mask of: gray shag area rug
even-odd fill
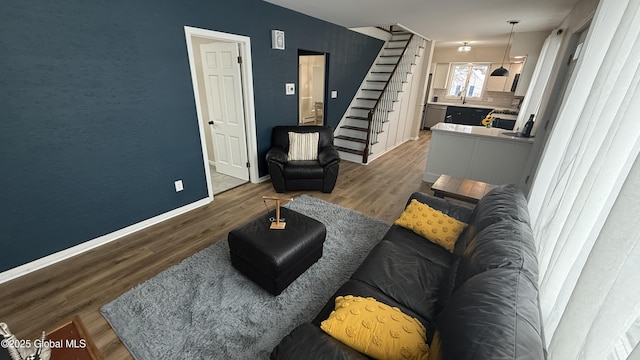
[[[130,290],[101,308],[101,312],[136,359],[268,359],[270,353],[280,340],[300,324],[311,321],[333,294],[352,274],[389,228],[388,224],[353,211],[303,194],[285,206],[320,221],[327,227],[323,256],[276,298],[242,275],[231,265],[227,239],[221,240]]]

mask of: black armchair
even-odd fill
[[[325,193],[331,193],[336,183],[338,174],[340,158],[338,153],[333,144],[333,131],[330,127],[322,126],[275,126],[272,131],[272,146],[266,154],[266,159],[271,179],[276,192],[281,193],[287,190],[320,190]],[[300,133],[319,133],[317,160],[288,160],[289,146],[289,132]]]

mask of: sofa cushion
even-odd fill
[[[477,203],[470,216],[467,227],[460,236],[456,244],[454,253],[460,256],[469,242],[475,235],[486,227],[502,220],[511,220],[529,223],[529,216],[526,198],[520,189],[514,185],[510,184],[496,187],[488,193]]]
[[[537,282],[538,266],[532,231],[528,223],[511,220],[502,220],[485,227],[470,240],[460,259],[457,269],[454,291],[466,281],[477,274],[495,268],[503,268],[522,269],[532,281]]]
[[[418,320],[401,312],[399,308],[389,306],[374,299],[348,295],[335,298],[335,310],[330,314],[329,318],[321,323],[321,329],[336,339],[369,356],[379,359],[399,358],[410,359],[420,359],[427,360],[428,350],[426,343],[426,329]]]
[[[326,320],[335,307],[334,299],[339,296],[353,295],[363,297],[372,297],[383,303],[393,307],[397,307],[404,313],[419,320],[427,329],[427,338],[430,339],[433,334],[432,328],[435,331],[435,318],[432,323],[423,318],[413,310],[398,302],[394,299],[388,296],[375,287],[358,280],[353,279],[349,279],[338,289],[325,305],[323,308],[311,322],[319,327],[322,321]]]
[[[537,285],[520,270],[503,268],[489,270],[472,277],[453,294],[448,304],[438,318],[438,328],[441,342],[440,347],[443,359],[506,360],[541,360],[545,358],[540,314],[539,310]]]
[[[410,203],[395,222],[395,224],[411,230],[430,241],[439,245],[453,253],[455,243],[461,232],[466,228],[467,224],[460,221],[412,198]]]
[[[376,288],[382,293],[406,307],[411,309],[428,323],[432,321],[436,312],[437,290],[445,274],[451,263],[451,254],[441,247],[419,237],[418,241],[411,239],[393,238],[393,240],[382,240],[371,252],[356,272],[352,275],[352,279],[359,280]]]
[[[322,179],[324,175],[324,169],[317,160],[300,160],[296,161],[290,161],[284,166],[283,170],[283,174],[286,179]]]
[[[284,359],[295,359],[318,360],[334,359],[335,360],[364,360],[371,359],[348,346],[336,340],[324,332],[317,326],[310,323],[305,323],[296,328],[279,343],[273,350],[270,356],[271,360]]]

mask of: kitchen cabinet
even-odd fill
[[[437,123],[444,122],[448,106],[444,105],[429,104],[427,107],[427,111],[424,126],[426,128],[430,128],[436,125]]]
[[[449,63],[436,63],[435,65],[433,81],[433,89],[447,89],[447,84],[449,69]]]
[[[481,122],[492,109],[479,108],[456,106],[448,106],[447,109],[445,118],[451,118],[446,122],[450,122],[456,124],[469,125],[476,126],[480,126],[483,124]]]
[[[505,135],[504,130],[496,128],[476,127],[441,123],[432,128],[432,135],[423,180],[433,183],[443,174],[499,185],[512,183],[521,184],[522,178],[534,140],[530,138],[522,138]]]
[[[499,76],[488,76],[487,84],[485,90],[488,91],[505,91],[507,77]],[[489,75],[495,70],[502,66],[502,64],[497,64],[491,64],[489,71]],[[504,64],[504,67],[509,71],[510,64]],[[511,70],[510,73],[511,76]]]
[[[520,76],[523,64],[522,62],[518,63],[512,63],[510,64],[509,73],[505,87],[505,92],[515,92],[515,87],[513,87],[513,84],[516,79],[516,75]]]
[[[497,76],[489,76],[487,82],[485,90],[488,91],[507,92],[511,92],[513,84],[517,74],[520,74],[522,67],[522,63],[512,63],[508,64],[504,64],[504,66],[509,72],[509,77]],[[489,73],[503,65],[501,64],[491,64]]]

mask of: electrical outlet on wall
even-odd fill
[[[337,98],[338,94],[338,92],[336,91],[331,91],[331,98]]]
[[[178,180],[174,182],[175,190],[177,192],[183,191],[184,189],[183,183],[182,180]]]
[[[285,94],[288,95],[294,95],[295,93],[295,83],[286,83],[285,88]]]

